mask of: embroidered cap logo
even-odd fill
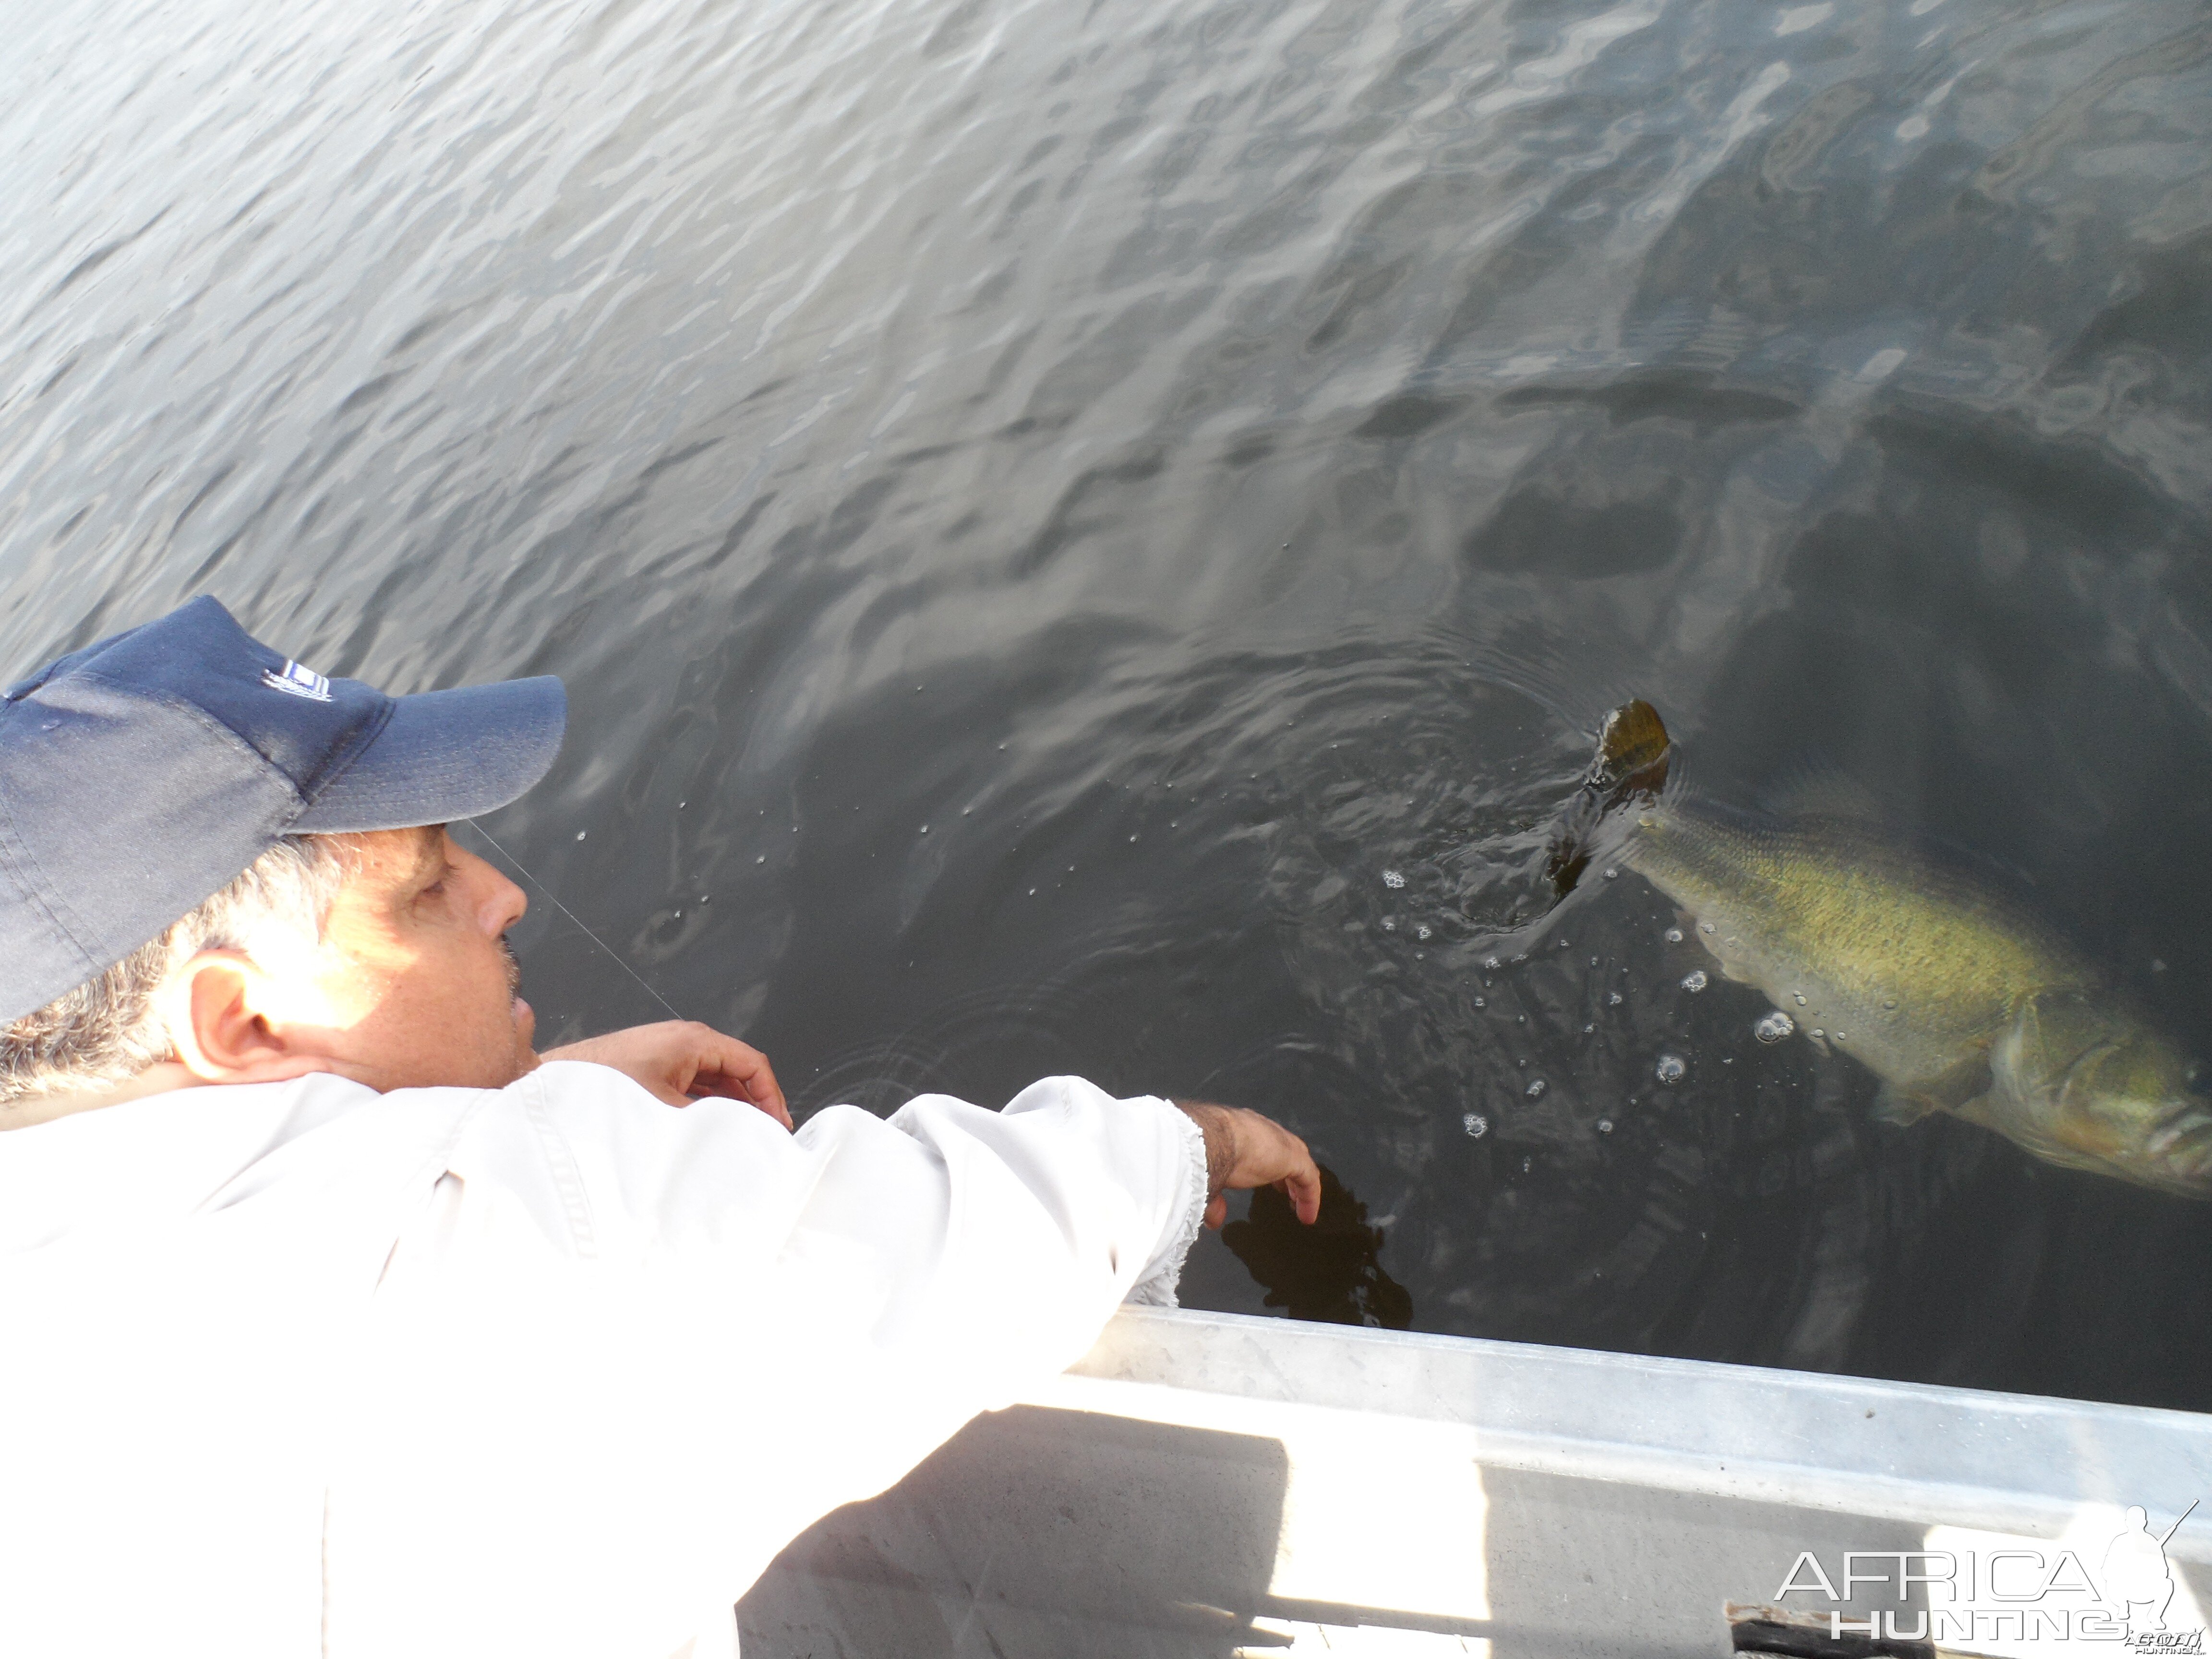
[[[281,675],[274,671],[264,670],[262,677],[264,684],[273,690],[315,701],[326,702],[331,701],[328,679],[295,661],[288,660]]]

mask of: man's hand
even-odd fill
[[[538,1056],[540,1061],[560,1060],[590,1061],[623,1072],[668,1104],[683,1107],[696,1097],[719,1097],[747,1101],[788,1128],[793,1125],[786,1101],[766,1057],[752,1047],[696,1022],[671,1021],[626,1029],[565,1046]]]
[[[1226,1217],[1225,1191],[1272,1186],[1289,1198],[1301,1223],[1310,1224],[1317,1218],[1321,1198],[1321,1175],[1304,1142],[1269,1119],[1249,1109],[1205,1103],[1175,1102],[1199,1126],[1206,1142],[1209,1198],[1203,1218],[1207,1228],[1219,1229]]]

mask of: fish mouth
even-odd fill
[[[2192,1105],[2178,1112],[2143,1139],[2128,1174],[2166,1190],[2200,1199],[2212,1199],[2212,1114]]]
[[[1995,1125],[2025,1149],[2050,1164],[2113,1178],[2171,1195],[2212,1200],[2212,1110],[2191,1098],[2156,1103],[2106,1098],[2100,1109],[2086,1109],[2079,1100],[2058,1123],[2012,1121]]]

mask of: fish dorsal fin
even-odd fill
[[[1881,805],[1870,789],[1825,758],[1809,757],[1798,762],[1762,794],[1765,804],[1777,817],[1815,817],[1875,822],[1885,817]]]

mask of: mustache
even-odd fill
[[[522,972],[519,960],[511,945],[502,935],[499,941],[503,963],[506,985],[510,999],[519,994]]]

